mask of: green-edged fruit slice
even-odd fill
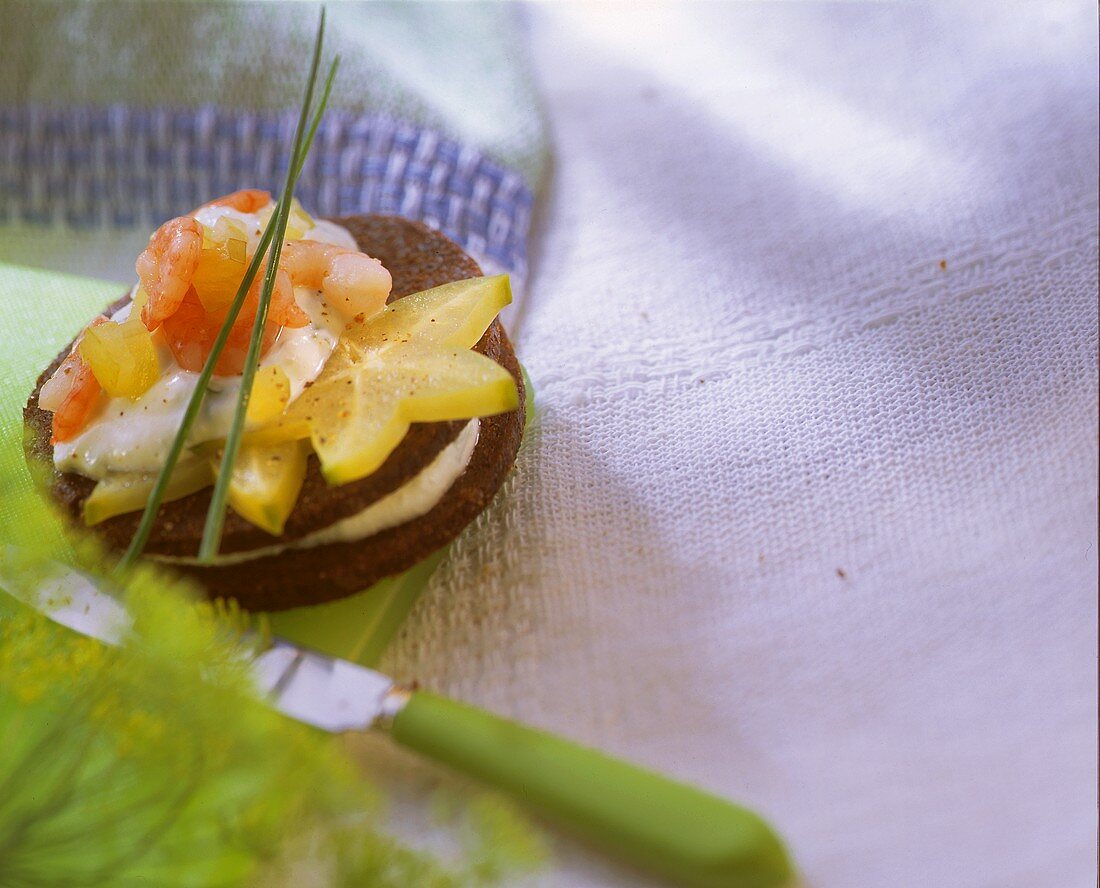
[[[516,385],[508,371],[490,359],[471,350],[500,311],[512,299],[507,275],[458,281],[403,298],[377,315],[350,326],[317,380],[274,422],[247,435],[253,443],[275,443],[310,438],[327,480],[337,485],[363,478],[379,468],[407,432],[411,422],[461,420],[507,412],[519,406]]]
[[[144,509],[156,482],[156,473],[121,473],[108,475],[105,479],[99,481],[83,504],[83,518],[86,525],[91,526],[118,515]],[[214,481],[209,458],[197,455],[180,459],[171,477],[164,498],[165,502],[180,499],[209,485]]]

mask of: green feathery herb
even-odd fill
[[[133,627],[114,648],[69,632],[19,602],[34,594],[58,559],[100,576],[109,559],[98,541],[87,533],[62,538],[63,519],[30,485],[17,441],[7,436],[0,445],[0,585],[18,597],[0,592],[0,886],[45,888],[59,885],[182,888],[214,886],[303,886],[474,888],[496,883],[531,867],[541,853],[535,836],[507,803],[478,796],[463,800],[462,814],[446,826],[468,836],[461,857],[447,863],[386,833],[377,788],[345,754],[343,744],[282,717],[259,701],[246,665],[256,642],[244,634],[245,620],[238,612],[199,600],[195,587],[153,563],[141,563],[112,580],[125,602]]]

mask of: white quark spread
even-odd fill
[[[197,382],[198,374],[181,369],[159,336],[154,336],[162,371],[160,378],[137,400],[119,397],[109,399],[102,412],[72,441],[55,443],[54,462],[59,469],[78,473],[99,480],[111,473],[157,473],[165,460]],[[294,399],[318,376],[336,346],[343,322],[329,316],[315,292],[295,287],[296,302],[311,317],[311,324],[300,328],[282,328],[276,342],[261,361],[261,366],[276,364],[286,372]],[[240,389],[240,376],[214,378],[188,439],[187,446],[196,446],[208,441],[226,438]],[[111,320],[123,321],[129,312],[129,303],[113,315]]]
[[[480,423],[477,418],[468,423],[454,440],[438,454],[434,460],[412,479],[391,493],[359,512],[322,529],[286,544],[252,549],[245,552],[216,556],[210,563],[216,565],[234,564],[279,554],[290,549],[310,548],[329,543],[356,541],[423,516],[434,507],[467,467],[477,443]],[[194,558],[149,555],[158,560],[173,563],[198,563]]]
[[[315,227],[304,234],[302,240],[312,240],[330,243],[353,250],[359,250],[358,243],[347,229],[335,223],[325,220],[315,220]]]
[[[159,334],[153,336],[162,370],[160,379],[138,399],[111,398],[100,415],[72,440],[55,444],[54,461],[58,469],[100,480],[110,473],[157,473],[163,464],[197,382],[198,374],[181,369]],[[294,291],[296,302],[310,316],[310,324],[300,328],[282,328],[276,342],[260,362],[261,366],[279,365],[290,381],[292,401],[319,375],[337,343],[344,321],[326,308],[318,293],[298,286]],[[214,377],[186,444],[191,447],[227,436],[240,386],[240,377]],[[250,251],[255,251],[263,228],[258,214],[244,214],[229,207],[205,207],[195,215],[200,223],[211,227],[223,216],[242,222],[248,234]],[[359,245],[344,227],[321,219],[302,237],[357,250]],[[111,317],[118,322],[129,316],[129,302]]]

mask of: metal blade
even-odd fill
[[[394,682],[389,677],[361,666],[302,648],[282,640],[278,640],[255,660],[255,670],[261,688],[268,693],[271,704],[286,715],[330,732],[368,729],[382,712],[387,695],[394,689]]]
[[[385,700],[394,687],[392,679],[373,670],[277,639],[274,644],[254,659],[253,667],[258,686],[274,708],[292,718],[330,732],[367,729],[383,711]],[[19,578],[0,575],[0,585],[57,623],[108,644],[116,644],[129,625],[129,617],[121,603],[100,588],[95,578],[60,564],[45,580],[38,578],[35,590],[20,592]]]
[[[108,644],[115,645],[130,623],[126,610],[116,599],[100,589],[95,578],[57,562],[42,576],[35,576],[34,588],[28,589],[19,577],[0,574],[0,585],[20,601],[34,608],[57,623]]]

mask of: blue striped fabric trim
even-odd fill
[[[0,107],[0,223],[16,221],[84,227],[150,227],[240,187],[280,188],[297,112],[242,112],[207,106],[197,109],[113,107],[50,108],[35,106]],[[321,125],[295,193],[309,212],[322,216],[372,212],[401,214],[442,230],[471,252],[521,276],[526,272],[526,243],[532,204],[531,189],[519,174],[430,129],[390,117],[329,110]]]

